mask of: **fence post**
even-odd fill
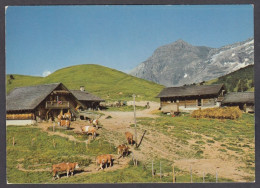
[[[190,172],[191,182],[192,184],[192,167],[190,165]]]
[[[153,163],[153,159],[152,162],[152,178],[154,176]]]
[[[205,173],[203,171],[203,183],[205,183]]]
[[[53,122],[53,132],[55,132],[55,122]]]
[[[15,137],[13,137],[13,147],[15,144]]]
[[[34,144],[34,142],[35,138],[32,138],[31,142],[31,146],[35,145]]]
[[[216,183],[218,183],[218,174],[216,170]]]
[[[135,97],[136,97],[134,93],[133,96],[133,100],[134,112],[134,116],[135,130],[135,144],[137,148],[137,136],[136,123],[136,112],[135,101]]]
[[[160,162],[160,180],[161,178],[161,160]]]
[[[53,147],[56,148],[56,144],[53,138]]]
[[[173,167],[173,183],[175,183],[175,175],[174,164]]]

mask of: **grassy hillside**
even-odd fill
[[[80,65],[68,67],[59,70],[46,77],[35,77],[29,76],[13,75],[15,79],[11,79],[9,74],[7,76],[7,92],[16,87],[34,85],[40,84],[62,82],[67,88],[72,89],[79,89],[80,86],[85,86],[86,90],[103,98],[107,100],[131,100],[134,92],[137,96],[136,100],[157,100],[155,97],[162,89],[164,86],[148,81],[134,77],[119,71],[102,66],[98,65]],[[12,80],[10,84],[8,80]]]
[[[53,135],[44,131],[36,126],[8,126],[6,131],[7,173],[7,179],[9,183],[114,183],[128,183],[137,182],[141,183],[154,182],[172,182],[172,161],[168,159],[157,157],[154,161],[154,167],[159,174],[159,165],[162,161],[162,172],[164,175],[161,180],[158,175],[153,178],[151,175],[151,160],[147,159],[139,159],[137,167],[132,164],[131,155],[127,157],[131,162],[123,169],[116,169],[113,171],[99,171],[97,174],[96,167],[89,173],[79,173],[78,175],[68,178],[64,177],[58,180],[52,180],[52,175],[50,171],[51,165],[59,163],[63,161],[78,162],[83,169],[92,166],[96,155],[111,153],[116,156],[116,150],[111,138],[107,139],[106,135],[117,135],[116,140],[120,141],[122,132],[118,135],[116,131],[112,132],[107,129],[103,128],[101,133],[95,140],[91,140],[87,149],[84,142],[78,142],[89,139],[86,135],[78,135],[71,130],[63,130],[55,129],[55,133],[60,131],[66,135],[73,136],[77,141],[72,141],[61,135]],[[158,113],[159,117],[152,118],[144,117],[138,118],[138,130],[148,130],[148,135],[153,133],[154,137],[145,137],[146,142],[159,137],[162,143],[164,136],[172,138],[176,141],[170,143],[164,140],[164,143],[168,143],[168,152],[174,152],[175,157],[172,159],[188,159],[186,160],[208,159],[208,153],[217,150],[217,157],[227,161],[237,161],[239,171],[247,172],[249,176],[242,177],[244,182],[253,182],[255,179],[255,149],[254,138],[255,132],[254,119],[254,115],[249,114],[245,114],[238,120],[232,120],[200,119],[196,120],[188,115],[173,117]],[[175,165],[175,172],[177,183],[186,182],[190,182],[190,172],[183,169],[183,166]],[[193,183],[202,183],[202,171],[193,171]],[[211,174],[205,171],[205,182],[215,182],[215,174]],[[219,174],[218,182],[233,182],[232,178]],[[134,152],[138,153],[150,148],[140,147],[140,148]],[[120,166],[116,160],[112,168]],[[13,145],[13,138],[15,138],[15,145]]]
[[[247,91],[254,91],[254,65],[250,65],[246,67],[245,67],[226,75],[213,80],[207,81],[206,83],[207,85],[214,84],[218,84],[222,83],[225,84],[228,91],[228,92]]]
[[[33,85],[36,85],[44,78],[40,77],[30,76],[22,75],[18,75],[12,74],[12,76],[11,75],[7,75],[6,78],[6,90],[8,94],[13,88],[18,87]],[[13,76],[13,79],[9,78],[12,77]]]

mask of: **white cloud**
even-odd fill
[[[42,74],[43,77],[45,77],[51,74],[51,72],[47,70],[46,72],[45,70]]]

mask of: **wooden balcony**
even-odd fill
[[[59,102],[55,101],[46,101],[46,105],[45,108],[48,109],[68,109],[70,106],[69,101],[57,101]]]

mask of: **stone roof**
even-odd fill
[[[230,93],[229,92],[226,96],[225,94],[224,101],[223,99],[222,104],[233,103],[254,103],[254,92],[234,92]]]
[[[170,97],[180,97],[193,96],[212,95],[218,95],[224,87],[224,85],[222,84],[216,84],[214,85],[193,85],[177,87],[168,87],[163,89],[157,96],[157,98]]]
[[[51,92],[59,86],[62,84],[60,83],[54,83],[52,84],[48,84],[33,86],[15,88],[7,95],[6,100],[6,110],[8,111],[21,110],[32,110],[36,108]]]
[[[80,101],[92,101],[99,102],[103,102],[106,101],[102,99],[97,96],[94,95],[86,91],[74,90],[70,90],[71,93]]]

